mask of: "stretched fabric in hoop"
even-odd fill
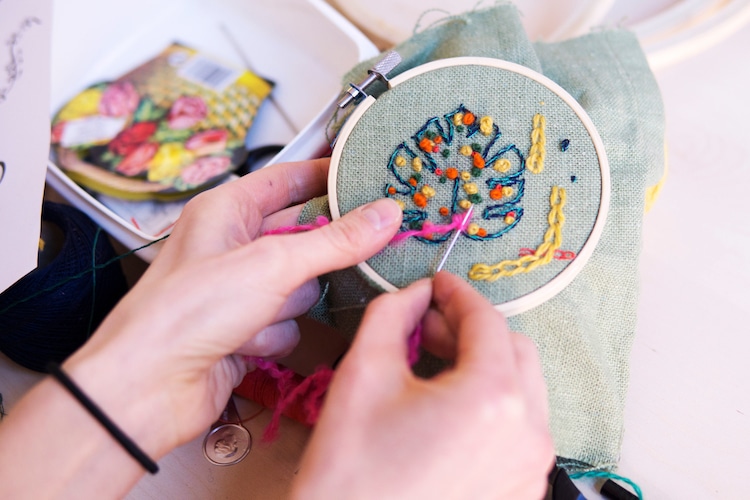
[[[635,330],[638,278],[638,259],[646,188],[659,180],[663,169],[664,121],[661,99],[654,78],[633,34],[622,31],[604,31],[556,44],[531,44],[524,34],[514,7],[501,6],[448,19],[438,26],[418,34],[396,48],[404,59],[397,72],[446,57],[471,56],[493,57],[520,64],[544,74],[566,90],[586,110],[601,136],[609,162],[612,190],[608,217],[598,244],[585,266],[567,287],[547,302],[509,319],[510,326],[533,339],[539,349],[548,386],[551,412],[550,425],[560,463],[569,470],[612,469],[617,465],[623,430],[623,414],[628,377],[628,360]],[[327,296],[312,313],[353,336],[365,305],[381,291],[355,268],[326,276]],[[577,143],[549,134],[554,118],[547,113],[543,148],[539,131],[533,139],[530,134],[520,151],[527,157],[533,143],[538,144],[532,168],[541,169],[540,174],[526,173],[526,177],[554,172],[549,155],[574,153]],[[326,199],[309,202],[299,222],[307,223],[319,214],[330,215]],[[573,199],[572,190],[587,179],[572,171],[567,175],[565,215]],[[346,76],[345,81],[359,81],[372,62],[366,62]],[[566,217],[560,256],[574,249],[566,248],[565,231],[576,222]],[[448,112],[443,101],[436,100],[434,117]],[[536,252],[539,244],[516,248],[516,260],[527,247]],[[529,131],[542,128],[541,120],[528,121]],[[554,251],[552,260],[543,269],[562,264]],[[544,218],[552,211],[548,200]],[[539,160],[543,149],[546,156],[543,165]],[[395,144],[382,146],[390,153]],[[421,365],[426,372],[436,367]],[[413,168],[408,163],[396,168]],[[542,244],[544,230],[538,235]]]

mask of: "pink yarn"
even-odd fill
[[[292,226],[285,226],[270,230],[264,232],[263,235],[267,235],[290,234],[312,230],[326,225],[330,223],[330,221],[326,217],[322,216],[317,216],[313,224],[302,225]]]
[[[279,398],[270,421],[263,434],[263,441],[273,442],[278,435],[281,416],[294,402],[301,398],[306,425],[314,425],[319,416],[325,394],[331,382],[334,372],[331,368],[323,366],[317,368],[313,374],[305,378],[300,382],[295,382],[295,371],[262,358],[254,357],[248,359],[256,365],[256,369],[264,372],[276,380]],[[427,236],[433,234],[444,234],[457,229],[464,231],[468,225],[468,219],[464,221],[465,216],[454,214],[451,223],[446,225],[435,225],[425,221],[422,229],[398,233],[390,242],[397,243],[413,236]],[[313,224],[281,227],[264,232],[263,235],[291,234],[308,231],[322,227],[330,223],[326,217],[318,215]],[[422,337],[422,326],[421,321],[408,339],[408,360],[411,367],[419,360],[420,354],[419,349]]]
[[[295,371],[259,357],[247,358],[256,365],[256,369],[262,371],[276,379],[279,398],[273,413],[271,420],[264,431],[263,441],[272,442],[277,438],[282,415],[287,408],[300,398],[305,414],[305,424],[312,426],[317,422],[322,406],[324,397],[332,380],[334,372],[331,368],[324,366],[318,367],[315,372],[298,383],[294,381]],[[420,322],[408,339],[408,360],[411,367],[418,361],[420,354],[419,349],[421,342],[423,326]]]
[[[445,225],[433,224],[426,220],[423,225],[422,229],[399,232],[392,238],[391,243],[398,243],[410,237],[427,237],[434,234],[445,234],[457,229],[463,232],[468,226],[469,220],[464,221],[464,215],[460,214],[453,214],[451,223]],[[323,216],[318,216],[313,224],[300,225],[296,226],[285,226],[263,232],[263,235],[267,235],[290,234],[309,231],[326,225],[330,223],[329,219]]]
[[[435,234],[444,234],[457,229],[464,232],[469,223],[468,219],[464,224],[464,214],[454,214],[452,217],[452,223],[445,225],[439,225],[433,224],[428,221],[425,222],[420,230],[413,230],[401,232],[395,235],[391,242],[392,243],[398,243],[410,237],[426,237]]]
[[[420,355],[419,349],[421,344],[423,327],[420,321],[408,339],[408,359],[410,366],[414,366],[419,359]]]
[[[296,384],[294,378],[295,373],[289,368],[282,367],[275,363],[261,358],[250,358],[256,365],[257,369],[261,370],[277,380],[277,388],[280,395],[271,419],[263,434],[263,441],[270,442],[275,440],[278,434],[281,417],[285,410],[301,397],[305,415],[305,424],[312,425],[317,421],[322,405],[323,397],[327,390],[333,375],[333,369],[322,366],[317,368],[314,373]]]

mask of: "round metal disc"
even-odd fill
[[[243,426],[236,424],[223,424],[211,430],[204,440],[204,455],[210,462],[216,465],[232,465],[241,461],[249,452],[252,446],[252,439],[248,430]]]

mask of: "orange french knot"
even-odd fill
[[[473,166],[477,168],[482,169],[485,167],[485,161],[479,153],[475,152],[473,156]]]
[[[422,208],[426,207],[427,203],[427,198],[421,193],[416,193],[413,197],[414,204],[419,207]]]
[[[434,152],[433,151],[434,145],[433,141],[425,137],[419,142],[419,148],[428,153]]]

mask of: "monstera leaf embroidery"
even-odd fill
[[[515,144],[503,141],[501,130],[490,116],[480,116],[462,105],[441,117],[430,118],[410,139],[396,146],[387,165],[393,180],[385,185],[385,195],[394,199],[401,205],[404,213],[401,231],[422,229],[426,223],[435,224],[448,224],[455,214],[464,212],[474,204],[473,218],[480,220],[469,225],[463,235],[473,240],[484,241],[500,237],[513,229],[523,217],[522,201],[524,194],[524,156]],[[448,232],[443,234],[430,234],[414,237],[424,243],[437,243],[445,241],[452,235]]]

